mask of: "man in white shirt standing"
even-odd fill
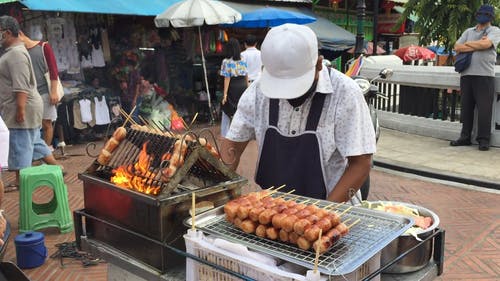
[[[256,48],[257,40],[255,36],[251,34],[248,34],[245,40],[245,46],[246,50],[241,53],[241,57],[243,61],[247,62],[247,66],[249,83],[251,83],[255,80],[260,76],[262,67],[261,56],[261,51]]]
[[[221,154],[226,163],[230,163],[233,169],[237,168],[242,153],[250,140],[256,139],[259,151],[255,181],[263,188],[274,186],[287,185],[281,191],[295,189],[295,194],[320,199],[326,199],[337,202],[347,202],[364,182],[370,171],[371,155],[376,152],[375,135],[368,108],[358,85],[350,78],[336,70],[323,67],[322,58],[318,53],[318,44],[316,34],[306,25],[286,24],[273,28],[268,32],[261,46],[263,67],[262,75],[249,86],[240,99],[228,133],[222,143]]]

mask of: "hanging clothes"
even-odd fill
[[[95,119],[96,125],[105,125],[111,123],[109,109],[106,100],[105,96],[102,96],[100,100],[99,97],[94,97],[95,111]]]
[[[88,99],[83,99],[79,100],[81,119],[82,123],[88,123],[92,121],[92,120],[91,101]]]
[[[97,49],[96,49],[94,45],[92,45],[92,51],[91,55],[92,65],[95,67],[104,67],[105,65],[105,61],[104,57],[103,50],[101,47]]]

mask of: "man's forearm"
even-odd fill
[[[352,194],[349,190],[357,191],[362,185],[366,179],[368,175],[371,168],[371,154],[364,154],[366,155],[354,156],[348,158],[348,165],[342,176],[337,184],[328,196],[328,200],[336,202],[345,202],[349,200]]]
[[[248,141],[244,142],[235,142],[225,138],[224,137],[221,143],[221,157],[224,163],[229,166],[232,170],[236,170],[239,164],[240,158],[248,143]]]
[[[489,48],[493,45],[492,44],[491,40],[487,39],[483,39],[475,41],[471,41],[465,42],[465,44],[466,46],[471,48],[475,50],[484,50]]]
[[[456,51],[460,53],[468,52],[472,52],[476,50],[475,49],[464,44],[457,44],[459,43],[455,44],[454,49]]]

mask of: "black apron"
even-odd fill
[[[271,99],[269,107],[269,125],[265,133],[263,144],[261,149],[255,181],[263,188],[267,188],[273,186],[277,187],[282,185],[286,185],[281,191],[285,192],[295,189],[294,194],[320,199],[326,199],[327,195],[326,183],[323,170],[320,143],[316,131],[321,115],[326,95],[319,93],[314,94],[306,125],[306,129],[302,134],[291,136],[283,135],[278,129],[279,103],[279,99]]]

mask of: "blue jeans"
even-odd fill
[[[33,160],[38,160],[51,154],[51,151],[42,139],[40,133],[40,127],[35,129],[9,129],[9,149],[8,166],[10,170],[19,170],[27,167],[31,167]]]

